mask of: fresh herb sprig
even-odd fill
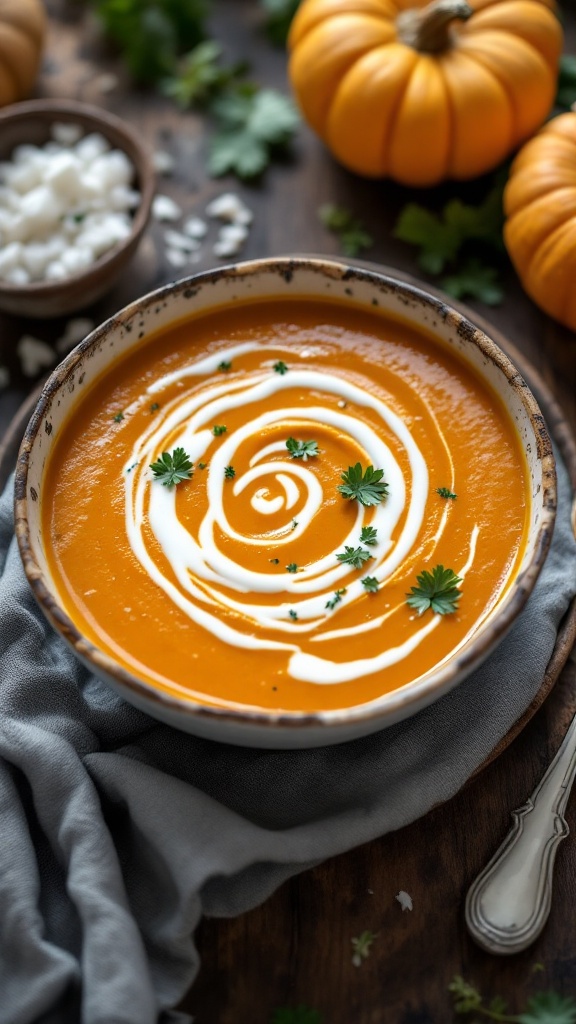
[[[379,582],[377,578],[372,576],[368,576],[361,579],[361,582],[364,587],[366,592],[370,593],[374,593],[378,591],[379,587]]]
[[[341,476],[344,484],[338,485],[337,490],[349,499],[357,499],[363,506],[371,506],[379,504],[388,492],[388,485],[383,479],[384,473],[383,469],[376,469],[371,465],[364,470],[359,462],[354,466],[350,466]]]
[[[335,591],[332,598],[327,601],[325,605],[326,609],[333,610],[337,604],[341,602],[342,597],[346,592],[346,588],[342,588]]]
[[[211,139],[208,161],[209,172],[214,178],[229,173],[235,173],[240,179],[249,180],[260,176],[276,153],[286,151],[300,122],[300,118],[292,99],[273,89],[260,89],[252,83],[246,83],[217,97],[211,105],[210,112],[215,122],[215,131]]]
[[[363,225],[347,208],[333,204],[323,204],[318,211],[319,219],[326,228],[337,236],[343,254],[350,257],[358,256],[361,252],[370,248],[373,244],[373,238],[368,234]]]
[[[291,457],[295,459],[301,458],[304,462],[310,457],[314,457],[320,454],[317,442],[313,440],[305,441],[301,441],[289,436],[286,442],[286,447]]]
[[[467,982],[460,976],[455,976],[447,987],[453,998],[453,1009],[457,1015],[473,1014],[476,1020],[480,1017],[505,1024],[576,1024],[576,1000],[571,997],[564,997],[552,991],[540,993],[528,998],[524,1012],[511,1015],[506,1012],[507,1005],[504,999],[496,995],[486,1006],[483,997],[477,988]]]
[[[448,488],[444,487],[440,487],[436,489],[436,492],[442,499],[457,500],[457,494],[453,492]]]
[[[364,526],[366,527],[362,527],[360,535],[360,542],[371,546],[377,544],[377,529],[369,526]]]
[[[374,556],[369,551],[361,547],[354,548],[350,546],[345,545],[344,552],[337,553],[336,557],[342,564],[346,564],[358,569],[362,567],[364,563]]]
[[[438,614],[443,615],[450,614],[456,611],[458,603],[461,597],[461,593],[457,588],[462,579],[455,574],[452,569],[446,569],[441,565],[437,565],[431,573],[425,570],[416,577],[418,586],[411,588],[411,592],[407,596],[407,604],[421,615],[429,609]]]
[[[189,459],[189,457],[183,448],[177,446],[171,454],[168,452],[163,452],[158,460],[149,465],[154,475],[155,480],[169,488],[191,478],[193,470],[193,464]]]
[[[368,958],[373,943],[378,934],[367,930],[363,932],[358,936],[351,939],[352,949],[353,947],[352,964],[357,967],[360,967],[363,961]]]
[[[217,95],[232,87],[245,76],[248,70],[248,63],[241,61],[227,66],[222,64],[223,49],[216,40],[207,39],[196,46],[181,58],[176,65],[175,73],[160,83],[163,94],[174,100],[181,109],[195,108],[207,108]]]

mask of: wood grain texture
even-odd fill
[[[269,1024],[275,1007],[305,1004],[320,1011],[323,1024],[445,1024],[454,1019],[447,985],[456,972],[476,983],[487,995],[505,994],[511,1011],[522,1009],[530,992],[550,988],[576,997],[576,967],[573,918],[576,901],[576,844],[569,838],[558,851],[552,912],[542,936],[529,951],[504,960],[480,951],[466,935],[463,918],[464,897],[469,884],[499,844],[509,826],[509,813],[526,799],[555,753],[571,715],[576,712],[576,660],[573,653],[543,706],[500,757],[446,805],[408,827],[330,861],[287,882],[262,907],[231,921],[204,920],[197,933],[203,968],[183,1006],[195,1015],[196,1024]],[[165,98],[131,89],[118,59],[103,43],[85,7],[71,0],[49,0],[50,26],[48,48],[37,95],[74,97],[104,106],[137,125],[152,148],[168,149],[176,158],[175,174],[160,181],[159,190],[179,201],[185,214],[203,214],[208,201],[228,188],[241,195],[256,217],[242,256],[248,258],[294,252],[339,253],[336,239],[319,224],[317,211],[322,202],[343,203],[362,219],[376,240],[368,258],[409,274],[418,274],[412,249],[391,234],[400,208],[413,199],[437,210],[454,194],[473,201],[485,193],[487,181],[437,188],[421,195],[387,182],[362,181],[336,165],[308,129],[301,130],[293,159],[272,168],[260,184],[252,187],[208,179],[205,169],[207,126],[201,115],[178,112]],[[505,271],[506,301],[494,312],[474,303],[475,314],[486,316],[535,368],[557,400],[566,423],[576,430],[576,337],[548,319],[525,297],[511,267]],[[214,0],[212,26],[232,57],[248,57],[255,80],[285,90],[285,57],[264,41],[258,0]],[[11,384],[0,396],[0,437],[23,400],[39,380],[23,377],[16,351],[17,340],[27,332],[53,346],[64,330],[66,320],[36,322],[0,316],[0,364],[9,367]],[[98,323],[130,300],[177,275],[164,260],[163,226],[153,223],[131,269],[119,279],[112,293],[84,313]],[[368,929],[378,933],[369,958],[357,969],[351,963],[351,938]],[[569,53],[576,50],[576,11],[567,3],[563,5]],[[190,271],[208,269],[216,262],[209,244]],[[102,92],[102,74],[113,71],[120,81],[113,93]],[[413,897],[413,910],[403,912],[394,897],[401,888]],[[571,828],[576,828],[574,798],[566,814]]]

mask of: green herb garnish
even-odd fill
[[[226,467],[225,466],[224,474],[225,478],[229,479],[233,479],[235,476],[235,471],[234,466],[230,465]]]
[[[117,423],[121,422],[124,418],[124,413],[120,412],[113,417],[113,421]]]
[[[224,425],[213,425],[212,431],[214,436],[220,436],[226,432],[228,428]]]
[[[296,529],[298,525],[298,521],[294,519],[293,518],[292,525],[292,529],[294,530]]]
[[[246,61],[224,67],[220,62],[223,51],[221,45],[212,39],[200,43],[181,58],[176,65],[175,74],[161,82],[161,91],[176,102],[181,109],[193,107],[202,108],[208,106],[212,100],[226,89],[232,86],[249,71]]]
[[[301,120],[292,99],[272,89],[260,89],[256,86],[247,84],[214,99],[210,109],[216,123],[216,131],[211,140],[208,164],[210,174],[216,177],[232,172],[242,179],[253,179],[263,172],[276,152],[287,148]]]
[[[360,580],[361,582],[367,592],[374,593],[378,591],[379,587],[379,582],[377,578],[372,576],[368,576]]]
[[[288,366],[282,361],[277,361],[273,366],[274,371],[281,375],[285,375],[288,371]]]
[[[298,572],[299,566],[295,563],[291,563],[286,566],[286,571],[290,573],[294,573]]]
[[[298,618],[297,612],[293,609],[289,609],[289,615],[292,620],[297,620]]]
[[[227,360],[222,360],[218,365],[218,370],[224,372],[228,372],[232,367],[232,362]]]
[[[457,499],[457,495],[449,490],[449,489],[445,487],[441,487],[436,489],[436,493],[442,498],[446,499],[455,500]]]
[[[373,244],[373,239],[366,231],[362,223],[346,208],[332,204],[324,204],[318,211],[319,218],[326,228],[337,235],[343,254],[351,257],[356,256],[362,251],[370,248]]]
[[[307,441],[300,441],[290,437],[286,440],[286,447],[292,458],[302,458],[304,462],[310,457],[319,456],[319,451],[317,442],[313,440]]]
[[[372,945],[377,934],[370,931],[363,931],[360,936],[351,939],[353,951],[352,961],[353,965],[359,967],[365,959],[369,956]]]
[[[191,478],[193,470],[193,463],[190,462],[189,457],[183,448],[177,447],[172,454],[167,452],[163,452],[158,461],[150,465],[156,480],[169,488],[183,481]]]
[[[155,402],[150,405],[150,412],[151,414],[159,410],[161,408],[160,407],[159,403]]]
[[[369,526],[364,526],[366,527],[362,527],[360,537],[360,542],[370,545],[375,545],[377,542],[377,529]]]
[[[363,548],[362,547],[354,548],[345,545],[345,551],[337,554],[336,557],[341,563],[351,565],[357,569],[361,568],[364,562],[365,562],[373,557],[370,552]]]
[[[203,462],[199,462],[198,465],[198,469],[202,470],[205,469],[207,464]]]
[[[333,610],[338,603],[340,603],[342,597],[346,592],[346,588],[342,588],[335,591],[333,597],[327,601],[325,607],[331,610]]]
[[[380,469],[375,470],[373,466],[368,466],[364,472],[361,465],[358,463],[354,466],[350,466],[347,471],[340,475],[344,483],[336,488],[347,498],[356,499],[365,506],[370,506],[379,504],[388,492],[388,484],[383,481],[384,471]]]
[[[527,1000],[526,1008],[522,1013],[510,1015],[506,1012],[507,1004],[503,998],[496,996],[485,1007],[483,997],[479,991],[460,976],[455,976],[447,989],[452,995],[454,1012],[459,1015],[474,1014],[475,1019],[482,1017],[492,1021],[508,1024],[576,1024],[576,1000],[571,997],[564,997],[552,991],[539,993]]]
[[[417,577],[418,587],[411,587],[411,592],[407,595],[407,604],[414,609],[421,615],[429,609],[440,615],[450,614],[456,611],[462,593],[456,587],[462,580],[450,569],[446,569],[441,565],[437,565],[430,574],[426,569]]]

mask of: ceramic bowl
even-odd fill
[[[0,279],[0,309],[14,314],[38,318],[65,315],[89,305],[114,286],[119,275],[127,266],[135,253],[149,219],[155,188],[155,174],[150,153],[138,134],[124,121],[102,109],[76,101],[47,99],[27,101],[11,105],[0,110],[0,160],[8,160],[16,146],[27,144],[42,146],[50,139],[50,127],[57,122],[81,126],[84,135],[95,132],[103,135],[114,149],[119,149],[127,155],[135,169],[134,187],[140,192],[140,204],[134,212],[130,235],[100,256],[91,266],[62,280],[16,285]]]
[[[236,264],[167,285],[128,306],[89,335],[55,370],[45,387],[26,432],[18,459],[15,499],[16,533],[27,577],[43,612],[84,664],[138,707],[184,731],[227,742],[266,747],[309,747],[343,741],[372,733],[411,715],[448,692],[486,657],[508,630],[523,607],[545,559],[555,519],[555,470],[550,440],[534,397],[507,357],[495,343],[458,312],[418,288],[383,275],[326,259],[287,257]],[[154,331],[201,311],[219,308],[238,299],[298,296],[334,298],[370,309],[374,306],[432,331],[465,360],[479,378],[499,393],[516,425],[529,469],[532,498],[528,541],[520,569],[505,597],[469,640],[436,671],[364,706],[316,713],[272,713],[267,711],[220,709],[169,695],[131,674],[82,636],[63,608],[47,564],[41,517],[44,468],[62,423],[97,378]]]

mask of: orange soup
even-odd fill
[[[42,510],[51,571],[68,614],[87,638],[134,674],[164,690],[215,706],[314,711],[362,705],[431,672],[469,639],[505,594],[525,547],[529,506],[528,474],[519,440],[500,399],[448,348],[430,335],[384,315],[326,301],[270,299],[200,315],[159,331],[98,379],[62,427],[48,466]]]

